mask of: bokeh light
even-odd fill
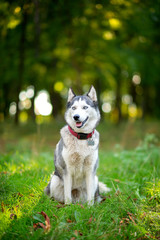
[[[121,24],[120,20],[119,20],[115,18],[111,18],[110,20],[109,18],[109,23],[112,29],[116,30],[120,28],[122,24]]]
[[[29,86],[27,89],[26,94],[27,98],[29,98],[29,99],[34,97],[34,86]]]
[[[53,108],[50,102],[50,100],[48,92],[45,90],[41,90],[43,91],[40,91],[35,99],[34,104],[34,110],[36,115],[48,116],[49,115],[53,112],[52,111]]]
[[[107,113],[111,112],[111,108],[112,110],[111,105],[111,104],[107,102],[105,103],[103,103],[102,108],[103,112]]]
[[[17,107],[15,102],[13,102],[10,104],[9,111],[10,115],[15,115],[17,110]]]
[[[58,92],[61,92],[63,90],[64,86],[63,82],[58,81],[58,83],[57,81],[54,85],[54,90]]]
[[[136,75],[133,75],[132,82],[136,85],[140,84],[141,82],[141,78],[138,74],[134,74]]]
[[[129,117],[134,118],[138,117],[137,116],[138,111],[137,113],[137,108],[136,104],[132,103],[134,104],[129,105],[128,111]]]
[[[126,94],[122,96],[122,101],[124,104],[128,104],[127,105],[132,103],[133,99],[131,95],[127,94]]]

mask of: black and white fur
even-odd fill
[[[67,109],[65,114],[65,118],[67,125],[61,129],[61,138],[56,147],[55,154],[54,165],[55,163],[55,171],[48,185],[45,190],[48,195],[58,201],[63,202],[67,204],[78,202],[87,202],[91,205],[96,201],[100,202],[101,200],[99,193],[106,192],[110,190],[104,184],[99,182],[97,177],[96,172],[98,165],[99,160],[98,156],[99,134],[95,129],[98,124],[100,120],[100,113],[98,107],[97,97],[96,92],[93,86],[92,86],[89,91],[86,95],[78,96],[75,95],[72,89],[69,89],[68,96]],[[78,139],[69,132],[68,125],[72,128],[74,132],[79,133],[91,133],[94,129],[94,133],[92,136],[92,141],[94,141],[94,145],[89,145],[87,139],[85,140]]]

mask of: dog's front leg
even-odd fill
[[[65,204],[71,204],[72,202],[71,193],[72,183],[72,179],[71,175],[67,173],[67,174],[64,175],[64,196]]]
[[[95,189],[94,182],[94,178],[93,173],[89,171],[89,172],[86,173],[86,181],[87,195],[87,201],[89,205],[93,205],[94,203],[94,187]]]

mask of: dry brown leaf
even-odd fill
[[[115,194],[116,195],[118,196],[122,194],[121,193],[118,189]]]
[[[51,227],[50,224],[50,220],[48,216],[45,212],[42,211],[40,214],[45,218],[45,224],[46,224],[45,228],[44,228],[47,233],[49,231]]]
[[[38,230],[36,229],[41,228],[39,224],[40,223],[34,223],[33,226],[34,230]]]
[[[83,236],[83,233],[79,231],[78,232],[80,236]]]
[[[77,237],[78,235],[78,231],[76,230],[75,229],[74,233]]]
[[[17,219],[17,215],[13,213],[10,215],[10,219]]]
[[[115,182],[120,183],[120,180],[118,179],[114,179]]]
[[[57,204],[59,205],[54,206],[59,209],[59,208],[63,208],[67,206],[68,206],[70,205],[61,204]]]
[[[135,202],[139,199],[136,198],[134,198],[133,201]]]
[[[134,223],[135,226],[136,224],[133,218],[129,215],[130,220]]]
[[[130,216],[134,216],[133,213],[128,212],[126,213]]]
[[[70,219],[67,219],[68,224],[69,223],[70,223],[74,222]]]
[[[5,206],[4,202],[1,202],[1,211],[4,212],[5,210]]]
[[[79,205],[83,210],[84,208],[85,207],[81,204],[77,203],[77,205]]]
[[[40,227],[44,229],[45,232],[48,232],[49,231],[51,227],[50,222],[50,220],[47,214],[43,211],[38,214],[41,214],[45,219],[45,225],[42,223],[41,222],[35,223],[33,225],[34,230],[35,230]]]
[[[54,213],[53,216],[54,217],[57,219],[58,218]]]
[[[23,197],[23,193],[22,195],[19,191],[17,195],[20,197]]]
[[[75,240],[77,238],[73,237],[69,240]]]
[[[89,219],[88,223],[90,224],[92,221],[92,217],[90,218]]]
[[[32,194],[29,194],[29,196],[34,197],[34,194],[30,193]]]
[[[103,196],[101,202],[100,203],[104,202],[106,199],[107,198]]]

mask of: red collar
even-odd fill
[[[70,132],[70,133],[76,137],[78,138],[76,139],[84,140],[90,138],[91,138],[94,133],[94,129],[91,133],[87,134],[83,133],[77,133],[73,131],[69,125],[68,124],[68,128]]]

